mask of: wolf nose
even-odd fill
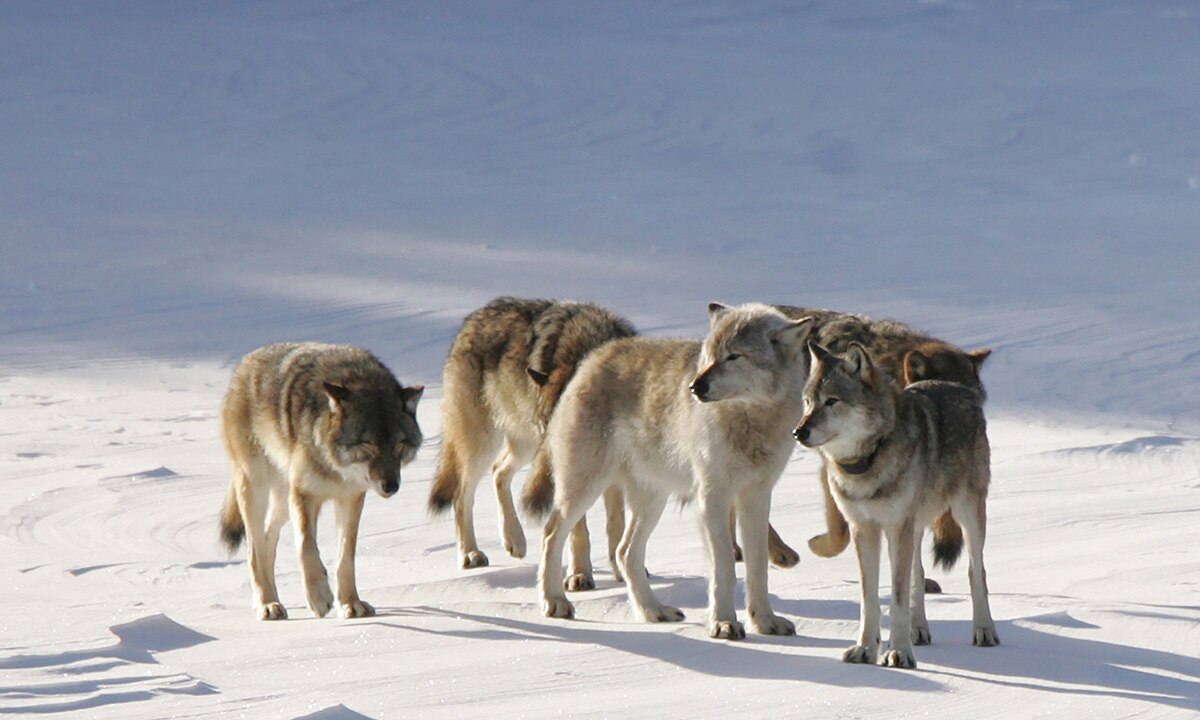
[[[384,482],[382,488],[384,497],[388,497],[396,493],[399,487],[399,480],[389,480]]]
[[[796,428],[793,433],[794,438],[802,444],[806,444],[810,436],[810,432],[807,426],[802,424]]]
[[[702,376],[694,380],[690,386],[690,390],[697,399],[704,401],[707,394],[710,388],[707,379]]]

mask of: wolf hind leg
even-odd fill
[[[626,506],[624,492],[620,484],[613,484],[604,493],[603,497],[606,516],[606,532],[610,567],[617,582],[624,582],[624,577],[619,567],[618,554],[618,549],[626,528]]]
[[[282,492],[282,481],[278,474],[261,456],[240,470],[235,480],[236,501],[245,527],[249,566],[256,616],[261,620],[278,620],[287,618],[286,610],[279,600],[275,579],[276,553],[280,531],[288,516],[286,494]]]
[[[669,496],[663,493],[657,493],[628,482],[625,491],[629,501],[630,518],[617,551],[617,558],[625,581],[630,602],[646,622],[677,622],[684,619],[684,614],[677,608],[662,604],[655,595],[648,582],[645,564],[645,554],[649,538],[661,518]]]
[[[986,497],[978,494],[964,494],[954,503],[954,515],[962,527],[969,560],[968,570],[972,602],[973,628],[972,644],[977,646],[986,647],[998,645],[1000,642],[990,610],[985,566],[983,560],[983,549],[986,533]]]
[[[931,643],[931,636],[925,608],[925,596],[927,587],[921,551],[924,533],[924,528],[917,528],[915,532],[912,565],[910,604],[912,623],[912,644],[917,645],[927,645]]]
[[[569,573],[564,582],[564,589],[574,592],[586,591],[595,589],[594,572],[590,556],[590,536],[585,513],[572,528],[569,535],[570,549],[570,566]]]
[[[568,469],[558,481],[564,483],[557,494],[557,501],[545,524],[542,546],[542,557],[538,574],[538,586],[542,601],[542,611],[548,618],[574,618],[574,607],[565,594],[565,584],[563,576],[563,553],[568,537],[583,518],[586,512],[606,488],[609,482],[605,477],[590,474],[575,478]]]
[[[493,466],[492,470],[498,505],[500,533],[507,553],[514,558],[523,558],[527,551],[526,538],[517,513],[511,490],[512,481],[516,472],[531,461],[535,448],[507,436],[500,457]]]
[[[461,473],[457,490],[453,499],[455,528],[461,568],[466,569],[485,567],[489,564],[489,559],[479,548],[475,531],[473,512],[476,491],[489,463],[498,451],[499,439],[495,430],[490,430],[483,436],[464,443],[457,443],[455,447],[458,454],[458,466]]]

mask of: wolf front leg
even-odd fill
[[[734,600],[736,580],[732,538],[729,531],[728,518],[732,503],[730,497],[725,492],[711,488],[710,484],[702,481],[700,495],[700,520],[710,563],[709,584],[709,633],[712,638],[737,640],[745,638],[745,628],[737,619]]]
[[[337,598],[341,618],[352,618],[369,617],[375,615],[375,609],[369,604],[361,600],[357,592],[355,569],[357,536],[365,498],[365,491],[351,498],[339,499],[335,502],[336,519],[339,529],[339,556],[337,568]]]
[[[843,655],[843,661],[850,663],[874,663],[877,657],[880,640],[880,612],[878,592],[880,552],[881,548],[881,528],[877,525],[853,525],[850,530],[860,567],[860,623],[857,644],[849,648]]]
[[[301,482],[299,478],[293,478],[289,499],[289,505],[306,593],[307,602],[311,611],[320,618],[326,616],[332,607],[334,598],[330,588],[326,569],[321,560],[317,543],[317,518],[323,499],[317,498],[299,489]]]
[[[768,591],[768,520],[770,509],[770,487],[750,486],[738,494],[736,508],[744,545],[746,602],[751,625],[760,633],[774,635],[795,635],[795,627],[792,622],[775,614],[770,605]]]
[[[892,667],[911,669],[917,667],[912,644],[912,616],[910,601],[915,533],[914,524],[911,518],[897,527],[888,529],[888,542],[891,571],[891,589],[890,628],[888,649],[881,660],[881,664]]]
[[[962,526],[969,557],[969,576],[972,601],[973,629],[972,643],[977,646],[988,647],[1001,644],[990,610],[986,573],[983,560],[983,549],[986,532],[986,496],[979,495],[965,500],[955,507],[955,517],[959,519]]]

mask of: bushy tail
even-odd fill
[[[543,443],[536,453],[528,479],[524,487],[522,498],[522,507],[529,516],[536,519],[544,518],[552,508],[554,499],[554,482],[549,453]]]
[[[946,511],[934,521],[932,526],[934,543],[933,543],[934,565],[947,570],[952,568],[960,556],[963,548],[964,541],[961,527],[952,515],[950,511]]]
[[[234,487],[231,482],[219,520],[219,533],[221,541],[225,546],[230,556],[239,548],[245,536],[245,524],[238,506]]]
[[[433,514],[441,514],[452,506],[459,491],[461,483],[461,470],[458,456],[452,443],[447,439],[444,443],[435,476],[431,486],[428,502],[429,511]]]

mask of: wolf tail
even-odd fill
[[[957,561],[961,554],[964,542],[962,529],[949,510],[948,510],[935,520],[932,526],[934,542],[933,547],[934,561],[935,565],[947,570],[951,569]]]
[[[219,520],[219,538],[231,556],[239,548],[245,536],[245,524],[237,500],[234,482],[231,481]]]
[[[540,519],[546,516],[552,508],[554,499],[554,482],[549,453],[544,444],[537,451],[533,461],[531,470],[523,491],[521,500],[524,511],[532,518]]]
[[[452,506],[460,490],[462,474],[458,454],[453,443],[446,438],[431,487],[428,502],[429,511],[433,514],[441,514]]]

